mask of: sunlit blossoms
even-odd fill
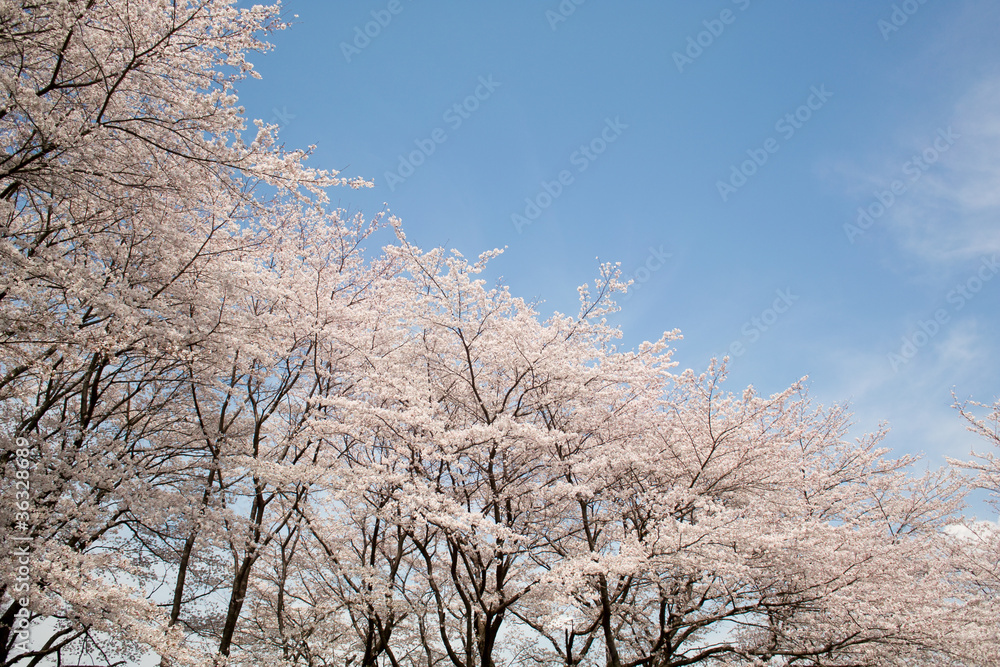
[[[595,283],[580,287],[580,312],[543,317],[532,305],[480,277],[497,250],[470,261],[441,249],[423,250],[408,242],[398,219],[365,219],[328,207],[327,188],[368,183],[305,166],[309,151],[285,151],[271,125],[249,131],[233,89],[268,31],[282,28],[277,7],[236,8],[231,0],[0,0],[0,460],[5,468],[0,494],[0,667],[44,664],[566,666],[996,664],[998,543],[996,523],[960,518],[969,488],[1000,489],[995,452],[945,470],[916,474],[911,457],[891,458],[878,433],[850,442],[845,409],[812,405],[801,383],[771,396],[725,389],[725,364],[681,372],[671,358],[675,330],[632,351],[615,347],[619,334],[605,319],[628,288],[613,265],[601,265]],[[971,427],[996,446],[997,405],[983,418],[962,407]],[[384,222],[395,231],[395,243],[366,256],[364,243]]]

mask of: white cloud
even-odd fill
[[[947,124],[958,136],[951,147],[945,152],[898,198],[887,214],[890,227],[904,249],[931,263],[961,262],[1000,251],[1000,116],[1000,77],[980,83],[959,100]],[[934,155],[934,137],[930,136],[907,147],[915,155]]]
[[[948,328],[944,338],[934,351],[937,355],[935,367],[936,375],[965,370],[968,366],[976,364],[992,352],[992,346],[981,336],[977,321],[970,318],[956,323]]]

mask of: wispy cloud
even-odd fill
[[[960,99],[949,123],[960,136],[951,150],[941,155],[939,163],[927,171],[912,192],[889,211],[888,218],[891,228],[905,249],[926,260],[937,263],[963,261],[985,254],[1000,251],[1000,117],[1000,77],[982,82]],[[915,152],[922,150],[919,146],[912,146]]]

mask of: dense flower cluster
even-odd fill
[[[580,291],[581,312],[542,319],[530,305],[479,278],[495,251],[470,263],[455,253],[414,248],[393,219],[397,242],[367,259],[362,245],[381,222],[326,209],[326,187],[367,183],[306,167],[307,152],[283,150],[273,127],[260,124],[250,144],[233,85],[253,71],[245,55],[270,47],[258,36],[283,27],[276,7],[235,8],[231,0],[0,0],[0,463],[6,472],[0,488],[0,667],[92,659],[117,664],[210,665],[628,665],[996,665],[998,536],[992,524],[954,525],[970,483],[955,470],[913,476],[911,458],[887,459],[878,435],[848,443],[845,410],[812,406],[798,384],[774,396],[724,392],[725,365],[676,373],[669,346],[677,331],[627,352],[614,347],[619,332],[604,321],[626,288],[611,265]],[[981,475],[974,484],[1000,492],[1000,462],[985,454],[969,465]],[[1000,406],[985,421],[962,409],[971,426],[996,443]]]

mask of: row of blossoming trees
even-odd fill
[[[624,287],[607,265],[592,289],[580,288],[581,313],[541,321],[531,306],[478,278],[492,253],[470,264],[457,255],[416,249],[402,235],[378,257],[365,259],[361,245],[380,224],[326,209],[325,187],[369,185],[305,167],[306,152],[284,150],[273,127],[260,124],[249,144],[232,85],[249,72],[246,53],[267,48],[260,36],[283,26],[275,7],[234,8],[229,0],[0,0],[0,461],[5,469],[0,498],[0,667],[66,664],[426,665],[750,665],[995,664],[998,644],[998,539],[988,524],[953,525],[969,487],[1000,489],[1000,464],[989,455],[977,458],[978,482],[949,471],[913,476],[910,458],[886,459],[877,435],[848,443],[844,410],[813,407],[798,384],[775,396],[723,391],[724,367],[674,373],[668,345],[675,332],[633,351],[619,351],[605,318]],[[989,415],[961,412],[994,445],[1000,405]]]

